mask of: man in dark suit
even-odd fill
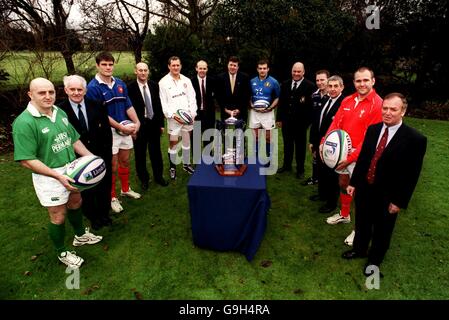
[[[307,179],[303,182],[301,184],[305,186],[309,185],[313,185],[318,183],[318,168],[319,156],[318,152],[319,145],[315,144],[312,144],[311,140],[313,127],[317,120],[319,121],[321,112],[329,97],[327,93],[327,84],[330,74],[328,70],[322,69],[324,70],[318,70],[315,74],[315,83],[318,88],[312,95],[312,119],[311,128],[309,136],[309,149],[312,154],[312,173],[311,177]]]
[[[228,71],[219,75],[217,78],[217,85],[216,98],[221,111],[221,120],[224,120],[232,116],[247,122],[248,109],[250,101],[251,91],[249,77],[245,74],[239,71],[239,60],[236,56],[231,56],[228,61],[228,66],[227,64]]]
[[[284,147],[284,159],[283,166],[277,171],[280,173],[287,171],[291,171],[292,167],[293,155],[295,153],[297,168],[296,176],[298,179],[304,177],[304,165],[306,152],[307,136],[307,130],[312,120],[312,95],[316,88],[314,84],[309,80],[304,78],[305,71],[303,63],[297,61],[292,68],[292,79],[284,82],[281,86],[281,92],[277,114],[277,125],[282,128]]]
[[[320,112],[317,113],[312,122],[309,140],[312,150],[315,150],[318,154],[320,142],[325,135],[337,112],[344,97],[342,94],[344,88],[343,79],[339,76],[334,75],[327,80],[326,90],[329,98],[322,107]],[[317,155],[318,189],[318,194],[310,196],[310,200],[315,201],[320,200],[325,201],[325,204],[319,208],[319,212],[324,213],[328,213],[336,210],[339,193],[338,173],[324,164],[319,155]]]
[[[128,95],[131,100],[141,124],[140,130],[137,134],[134,147],[136,172],[141,184],[142,189],[147,191],[150,179],[146,164],[146,152],[148,151],[152,166],[153,176],[156,183],[162,186],[167,186],[168,182],[163,177],[163,164],[160,141],[161,135],[164,131],[164,119],[159,94],[159,87],[157,83],[149,79],[149,69],[147,63],[139,62],[135,68],[136,80],[129,84],[128,89]]]
[[[90,222],[93,229],[97,230],[103,226],[109,225],[113,222],[109,216],[110,202],[111,179],[112,147],[112,134],[109,122],[107,110],[101,103],[85,98],[87,82],[83,77],[76,75],[64,77],[64,89],[69,99],[64,100],[59,106],[66,112],[69,121],[80,135],[80,139],[87,148],[94,154],[100,157],[105,161],[106,167],[106,175],[98,185],[81,193],[82,197],[82,210],[84,215]]]
[[[197,75],[191,78],[191,81],[196,94],[197,110],[197,116],[195,117],[195,121],[201,121],[201,132],[203,132],[207,129],[214,128],[215,126],[215,121],[214,86],[214,79],[210,76],[207,75],[208,70],[208,66],[206,61],[201,60],[197,62],[196,68]]]
[[[402,120],[407,108],[407,101],[401,93],[391,93],[385,97],[382,106],[382,122],[370,126],[366,133],[362,148],[347,190],[349,194],[355,195],[356,217],[355,226],[356,230],[352,249],[343,253],[343,258],[348,259],[368,256],[368,262],[364,270],[364,275],[369,276],[373,266],[379,268],[389,247],[396,219],[400,210],[407,207],[417,183],[421,170],[427,144],[427,138],[414,129],[404,124]],[[367,250],[371,240],[371,248]]]

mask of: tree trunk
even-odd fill
[[[73,60],[73,53],[69,52],[62,52],[63,58],[64,58],[67,70],[67,73],[71,75],[75,74],[76,71],[75,68]]]

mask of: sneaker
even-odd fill
[[[340,212],[335,214],[327,218],[326,222],[329,224],[334,225],[340,223],[350,223],[350,220],[351,222],[350,216],[346,217],[341,216]]]
[[[187,165],[183,165],[183,170],[190,174],[193,174],[195,170],[194,169],[192,165],[188,164]]]
[[[176,170],[175,168],[171,168],[170,167],[169,172],[170,179],[175,180],[176,178]]]
[[[69,267],[73,269],[78,269],[84,261],[81,257],[77,256],[75,251],[69,252],[71,251],[67,251],[63,252],[58,255],[58,259],[63,263]]]
[[[355,231],[353,230],[346,238],[344,241],[345,244],[349,246],[353,246],[353,243],[355,235]]]
[[[118,213],[124,210],[120,203],[120,202],[117,198],[113,197],[115,198],[112,198],[111,203],[111,209],[116,213]]]
[[[81,246],[87,244],[95,244],[101,241],[102,240],[102,236],[98,236],[93,234],[89,232],[89,228],[87,226],[85,229],[85,233],[81,236],[77,236],[75,235],[73,242],[73,246]]]
[[[121,191],[121,196],[125,196],[129,197],[133,199],[137,199],[141,198],[141,194],[138,193],[134,191],[129,187],[128,191],[127,192]]]

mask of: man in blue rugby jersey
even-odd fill
[[[275,128],[275,117],[274,110],[278,104],[280,93],[280,87],[278,81],[272,77],[268,75],[269,69],[269,65],[268,60],[263,59],[258,62],[257,68],[258,76],[250,80],[252,94],[250,103],[251,107],[249,115],[249,128],[254,129],[254,132],[256,140],[256,150],[258,150],[258,141],[259,129],[262,128],[266,133],[266,155],[271,161],[271,146],[270,142],[271,134],[271,130]]]
[[[89,83],[87,89],[87,97],[93,100],[102,102],[107,109],[113,137],[112,155],[112,175],[111,206],[112,210],[117,213],[124,210],[116,196],[116,185],[115,183],[117,170],[121,183],[121,195],[136,199],[142,196],[130,188],[129,181],[129,169],[130,165],[129,161],[130,151],[133,147],[133,141],[140,127],[140,122],[130,99],[129,100],[126,84],[118,78],[112,76],[114,67],[115,60],[111,53],[107,52],[102,52],[96,56],[96,65],[98,73]],[[126,126],[122,124],[123,120],[130,120],[135,124],[132,126]]]

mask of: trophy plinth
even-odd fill
[[[238,130],[234,132],[235,134],[235,139],[232,140],[230,147],[226,147],[226,153],[222,157],[222,164],[215,165],[217,172],[222,176],[242,176],[247,169],[247,165],[243,163],[243,157],[244,151],[242,150],[243,134],[242,130],[244,126],[244,122],[233,117],[231,117],[217,124],[217,127],[221,132],[225,131],[224,134],[226,134],[226,129]],[[234,141],[235,140],[235,149],[234,146]]]

